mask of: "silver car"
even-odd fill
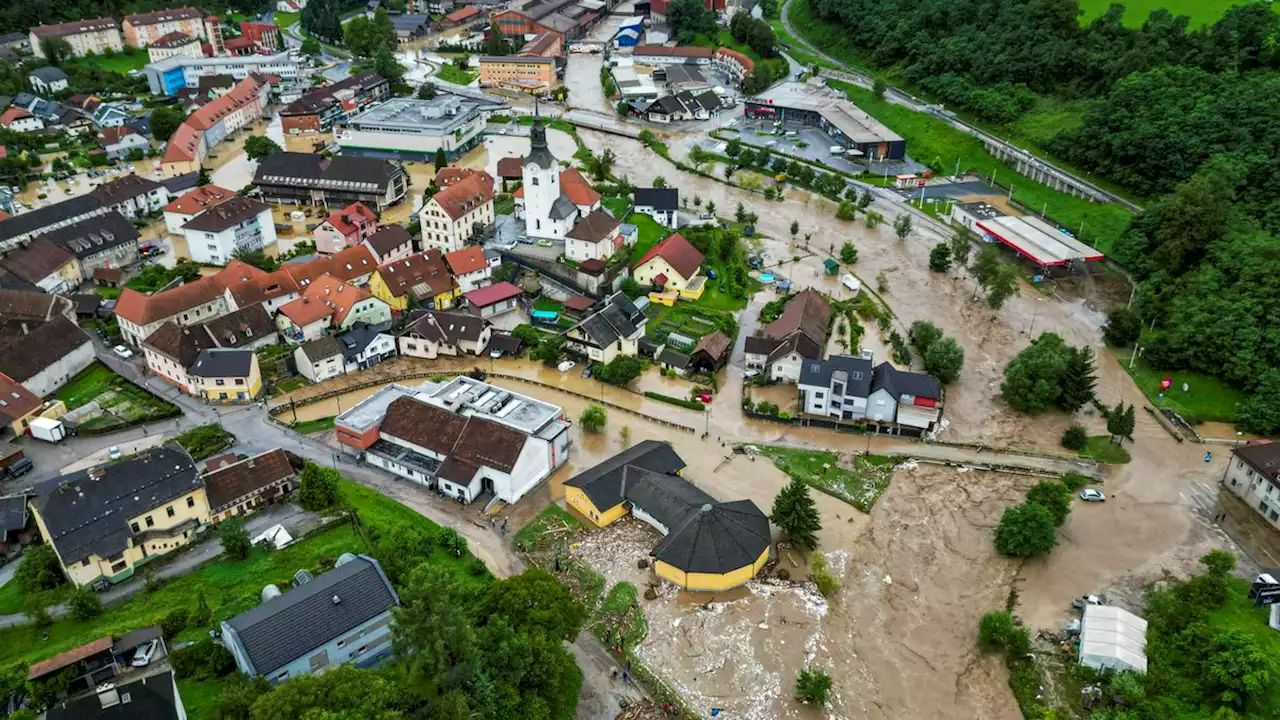
[[[1094,489],[1085,489],[1080,492],[1079,496],[1081,500],[1088,502],[1105,502],[1106,498],[1105,494],[1098,490]]]

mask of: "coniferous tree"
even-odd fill
[[[1095,363],[1092,349],[1085,347],[1072,349],[1068,357],[1062,378],[1062,392],[1058,400],[1059,407],[1069,412],[1074,412],[1083,407],[1094,398],[1096,379]]]
[[[808,550],[817,548],[817,532],[821,530],[821,522],[815,503],[810,495],[808,486],[798,479],[793,479],[775,498],[770,519],[786,533],[796,547]]]

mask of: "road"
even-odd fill
[[[916,111],[931,115],[962,131],[975,136],[1010,153],[1024,158],[1047,172],[1055,174],[1087,188],[1097,199],[1121,205],[1134,212],[1141,211],[1141,206],[1102,188],[1088,180],[1061,168],[1042,158],[1006,140],[961,120],[940,105],[928,103],[898,88],[887,87],[884,96],[888,101]],[[875,80],[868,75],[827,54],[807,41],[792,25],[788,17],[788,9],[792,0],[786,0],[781,11],[781,19],[784,27],[796,42],[812,53],[843,69],[843,73],[823,68],[822,75],[853,83],[867,89],[871,89]]]

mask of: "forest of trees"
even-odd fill
[[[1240,412],[1242,428],[1258,433],[1280,429],[1280,361],[1280,296],[1272,279],[1280,268],[1280,173],[1273,158],[1280,143],[1280,67],[1280,16],[1264,3],[1231,6],[1216,23],[1192,29],[1189,20],[1157,9],[1140,28],[1124,27],[1119,4],[1086,25],[1080,25],[1077,0],[807,0],[815,15],[843,26],[843,37],[857,48],[863,60],[989,122],[1009,124],[1039,104],[1085,101],[1083,123],[1042,141],[1050,151],[1080,168],[1099,174],[1150,200],[1148,209],[1137,215],[1111,254],[1141,283],[1135,308],[1144,327],[1144,360],[1160,370],[1190,369],[1213,374],[1252,395]]]

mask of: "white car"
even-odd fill
[[[498,359],[502,357],[502,350],[494,349],[489,352],[490,359]]]
[[[109,447],[109,459],[116,460],[120,458],[122,454],[120,449],[118,445],[114,445]]]
[[[159,646],[159,640],[155,639],[138,648],[134,655],[130,664],[134,667],[145,667],[151,662]]]
[[[1080,492],[1079,496],[1081,500],[1088,502],[1105,502],[1106,498],[1104,494],[1100,491],[1095,489],[1085,489]]]
[[[561,373],[567,372],[572,369],[576,366],[576,362],[568,360],[561,362],[557,367],[558,371],[563,372]]]
[[[750,369],[752,370],[747,370],[742,373],[742,377],[745,379],[751,379],[756,377],[760,375],[760,371],[755,369]]]
[[[113,348],[113,352],[120,357],[127,359],[133,357],[133,351],[127,347],[122,345],[118,345]]]

